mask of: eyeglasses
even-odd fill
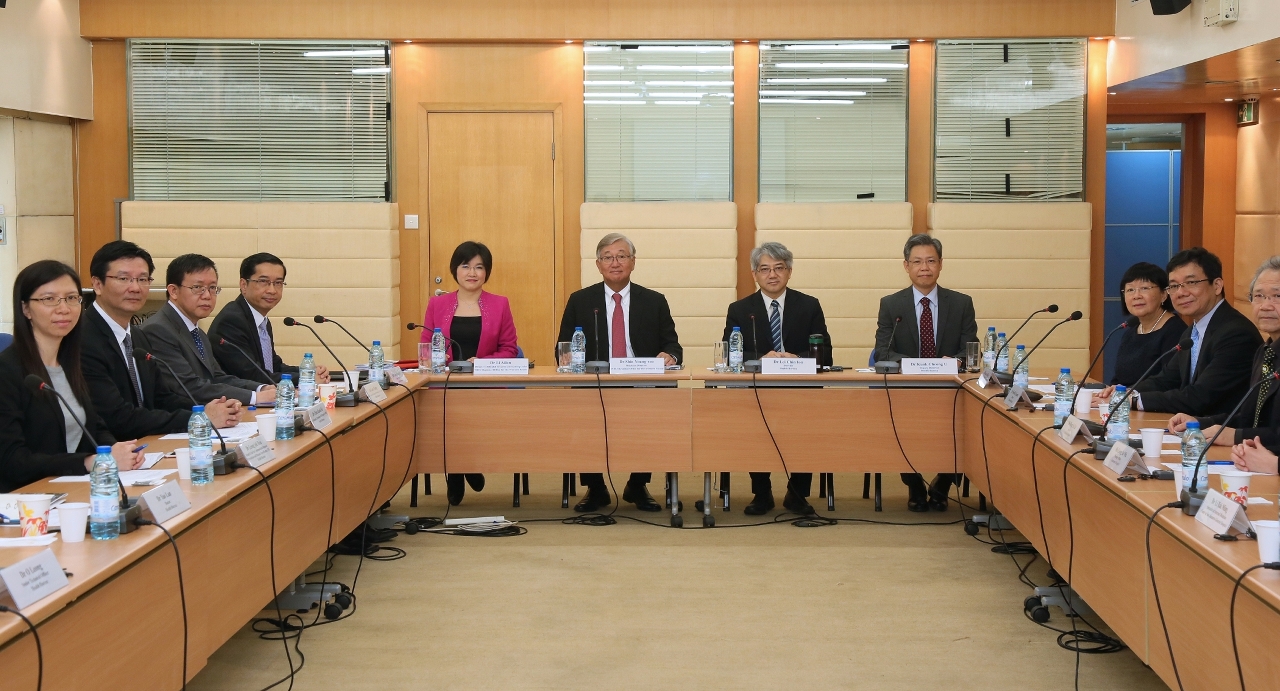
[[[1203,283],[1209,282],[1209,279],[1204,279],[1191,280],[1181,283],[1170,283],[1166,289],[1167,294],[1172,294],[1184,288],[1190,289],[1194,286]]]
[[[154,279],[150,277],[109,276],[105,277],[126,285],[137,285],[144,288],[148,287],[153,283]]]
[[[58,296],[49,296],[38,298],[32,298],[26,301],[29,303],[37,302],[43,305],[47,308],[53,309],[65,302],[68,306],[79,306],[83,301],[83,296],[78,295]]]
[[[788,270],[789,267],[783,266],[761,266],[756,268],[756,273],[764,275],[775,274],[780,274]]]
[[[283,279],[275,280],[260,278],[248,279],[248,282],[256,285],[261,289],[265,289],[269,287],[279,289],[287,285],[287,284]]]
[[[938,260],[935,258],[929,258],[927,259],[914,259],[909,261],[908,264],[913,268],[919,268],[922,266],[934,267],[938,264]]]
[[[210,292],[215,295],[220,294],[221,288],[217,286],[206,286],[199,285],[195,286],[178,286],[187,289],[195,296],[204,296]]]
[[[624,263],[634,258],[632,254],[625,254],[611,255],[603,255],[599,257],[599,261],[606,264],[620,263]]]
[[[1126,295],[1133,295],[1140,293],[1156,292],[1161,289],[1157,286],[1148,284],[1148,285],[1125,288],[1122,292]]]
[[[1250,295],[1249,301],[1252,303],[1263,303],[1280,304],[1280,294],[1267,295],[1260,293],[1254,293]]]

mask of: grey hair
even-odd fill
[[[782,261],[787,269],[793,268],[793,262],[794,258],[793,253],[780,243],[776,242],[766,242],[753,249],[750,255],[751,266],[753,271],[759,266],[760,261],[763,256],[768,256],[778,261]]]
[[[596,253],[596,258],[600,259],[602,253],[605,248],[619,241],[625,241],[629,248],[630,253],[634,256],[637,252],[634,244],[626,235],[619,233],[609,233],[600,239],[597,244]]]
[[[919,246],[932,246],[935,250],[940,260],[943,255],[942,243],[938,239],[926,234],[913,234],[905,243],[903,252],[905,261],[909,260],[912,249]]]
[[[1267,271],[1273,271],[1280,272],[1280,256],[1271,256],[1261,264],[1255,273],[1250,285],[1249,290],[1250,299],[1252,299],[1253,292],[1260,275]]]

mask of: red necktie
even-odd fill
[[[920,319],[920,357],[925,358],[936,358],[936,346],[934,330],[933,317],[929,298],[925,297],[921,299],[922,309]]]
[[[611,346],[610,357],[619,358],[627,357],[626,334],[625,320],[622,305],[622,295],[615,292],[612,297],[614,302],[611,331]]]

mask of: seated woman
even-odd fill
[[[48,477],[87,474],[91,468],[97,444],[110,445],[120,470],[131,470],[142,466],[143,452],[134,452],[136,440],[117,443],[94,410],[81,369],[80,352],[81,283],[74,269],[58,261],[42,260],[27,267],[18,273],[13,290],[14,338],[12,345],[0,353],[0,492],[8,492]],[[68,409],[52,392],[31,390],[24,381],[29,374],[37,376],[61,395],[72,408]],[[76,420],[82,420],[94,439],[86,438]]]
[[[1111,385],[1132,386],[1160,355],[1174,347],[1187,327],[1175,311],[1165,291],[1168,285],[1168,277],[1163,269],[1153,264],[1141,262],[1130,267],[1121,278],[1122,312],[1138,319],[1138,325],[1125,330],[1119,343]]]
[[[448,359],[473,361],[477,358],[511,358],[517,356],[517,333],[507,298],[484,291],[483,287],[492,273],[492,254],[486,246],[477,242],[465,241],[456,248],[450,261],[450,270],[459,287],[457,291],[432,297],[427,306],[423,322],[421,342],[429,343],[434,329],[439,327],[450,345]],[[455,506],[460,503],[465,493],[462,474],[450,474],[446,477],[448,502]],[[477,492],[484,488],[483,474],[465,474],[465,481]]]

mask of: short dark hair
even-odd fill
[[[1156,285],[1164,295],[1162,309],[1173,311],[1172,299],[1164,292],[1168,285],[1168,274],[1157,265],[1147,262],[1139,262],[1128,268],[1121,278],[1119,285],[1119,291],[1121,298],[1120,304],[1123,313],[1128,316],[1129,312],[1124,297],[1124,290],[1128,284],[1135,281],[1144,280]]]
[[[905,261],[909,260],[912,249],[919,246],[930,246],[934,248],[940,260],[943,254],[942,249],[942,243],[938,239],[926,234],[913,234],[905,243],[903,252]]]
[[[287,269],[281,259],[272,254],[263,252],[255,254],[245,258],[240,265],[240,278],[246,280],[251,279],[255,272],[258,265],[263,264],[270,264],[279,266],[284,270],[287,277]]]
[[[166,285],[181,285],[184,278],[189,274],[213,268],[216,274],[217,269],[215,263],[209,258],[199,254],[184,254],[173,259],[168,265],[166,272]]]
[[[454,250],[450,262],[450,271],[456,282],[458,267],[474,258],[479,256],[485,269],[485,282],[492,276],[492,256],[490,251],[484,244],[473,241],[464,241]]]
[[[1221,260],[1215,255],[1202,247],[1194,247],[1179,252],[1170,259],[1166,267],[1166,272],[1170,274],[1175,270],[1189,264],[1195,263],[1203,270],[1207,279],[1214,281],[1223,277]]]
[[[145,260],[150,274],[154,274],[155,266],[151,255],[145,250],[133,242],[122,240],[107,242],[93,256],[90,263],[90,275],[95,278],[104,281],[110,264],[116,260],[137,258]]]
[[[41,358],[30,320],[22,312],[23,305],[31,299],[37,289],[64,276],[70,277],[76,285],[77,293],[82,287],[80,277],[72,267],[57,260],[42,260],[33,263],[20,271],[15,279],[12,295],[12,303],[14,316],[13,333],[14,340],[10,347],[15,350],[25,374],[36,374],[46,382],[50,382],[48,371]],[[83,318],[60,341],[57,359],[79,402],[87,407],[90,403],[87,385],[82,373],[81,362],[81,337]],[[81,305],[74,305],[77,310]]]

